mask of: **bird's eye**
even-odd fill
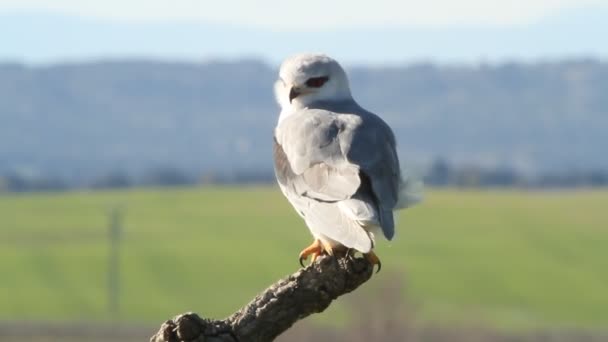
[[[325,84],[329,79],[329,77],[325,76],[321,76],[323,77],[315,77],[311,78],[306,81],[306,86],[308,87],[315,88],[319,88]]]

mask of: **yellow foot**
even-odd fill
[[[376,272],[377,274],[381,269],[381,263],[379,259],[376,254],[372,251],[368,252],[370,253],[365,253],[364,256],[372,265],[378,265],[378,268]]]
[[[299,257],[299,261],[302,267],[304,267],[304,265],[303,261],[307,259],[310,254],[311,258],[311,262],[314,262],[318,257],[324,253],[324,249],[323,245],[320,240],[315,240],[312,244],[300,252]]]

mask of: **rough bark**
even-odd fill
[[[373,265],[364,258],[326,256],[319,258],[316,262],[277,282],[256,297],[247,305],[226,319],[221,320],[205,319],[194,313],[183,314],[163,323],[159,331],[151,338],[151,342],[203,341],[208,342],[262,342],[271,341],[298,321],[312,314],[324,311],[335,298],[354,290],[369,279],[373,272]]]

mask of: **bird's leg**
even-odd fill
[[[317,257],[324,253],[324,247],[321,241],[317,239],[312,243],[312,244],[300,252],[299,257],[300,264],[304,267],[303,260],[307,259],[309,255],[312,255],[311,259],[313,263],[317,258]]]
[[[350,259],[353,259],[355,256],[356,250],[351,248],[347,248],[346,253],[345,251],[345,256]]]
[[[381,268],[381,264],[380,260],[374,252],[370,250],[370,252],[368,253],[363,254],[366,259],[373,265],[378,265],[378,268],[376,272],[377,273],[379,272]]]

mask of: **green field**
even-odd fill
[[[228,315],[274,281],[297,270],[297,253],[312,240],[308,231],[275,187],[211,188],[12,195],[0,195],[0,320],[125,320],[158,323],[177,313],[192,310],[206,316],[217,317]],[[559,191],[553,192],[429,190],[424,204],[400,214],[396,239],[392,242],[380,242],[377,251],[383,262],[383,270],[353,296],[370,296],[397,275],[406,279],[403,291],[421,317],[428,320],[482,322],[504,328],[522,329],[542,327],[605,328],[608,324],[608,191]],[[120,317],[109,317],[107,306],[107,210],[116,204],[126,209],[121,255],[121,298]],[[344,320],[346,311],[340,303],[322,318],[326,321]]]

